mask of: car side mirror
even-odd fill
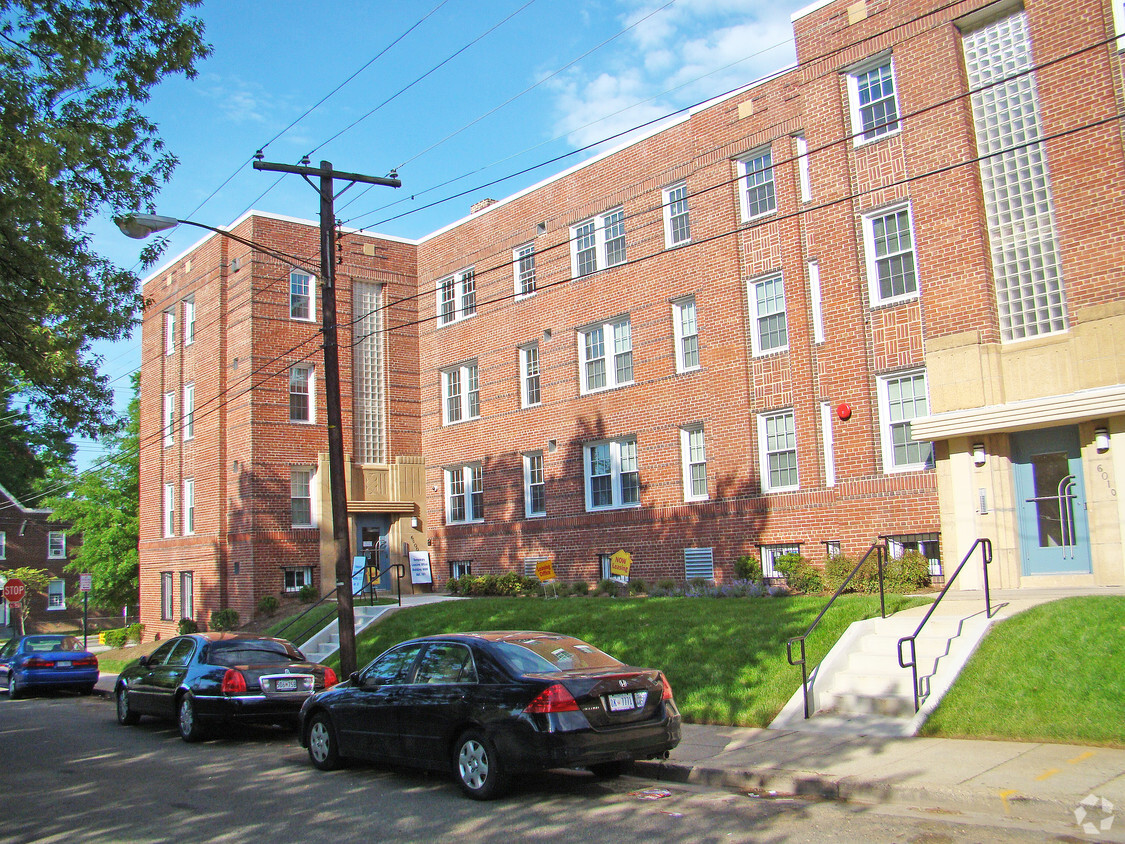
[[[359,685],[359,673],[360,672],[356,671],[351,673],[348,679],[354,685]]]
[[[138,665],[141,667],[146,667],[149,663],[149,656],[142,656],[138,658]]]

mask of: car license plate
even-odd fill
[[[609,706],[611,712],[627,711],[636,708],[634,694],[630,692],[625,693],[608,694]]]
[[[61,668],[68,668],[72,666],[72,662],[64,660],[56,662],[56,667]]]
[[[279,692],[292,691],[297,691],[297,681],[294,677],[287,679],[279,679],[275,681],[275,690]]]

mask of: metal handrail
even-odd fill
[[[399,576],[396,580],[397,590],[397,604],[401,608],[401,580],[405,575],[405,566],[400,563],[394,563],[382,570],[376,572],[375,576],[366,580],[359,589],[353,592],[353,598],[361,595],[370,588],[372,601],[377,600],[377,589],[374,585],[374,581],[389,571],[396,569]],[[276,631],[274,635],[279,636],[287,629],[334,596],[340,587],[336,587],[289,621]],[[315,627],[323,623],[323,619],[319,619],[300,629],[296,635],[289,638],[297,638]]]
[[[884,565],[884,544],[880,541],[876,541],[870,547],[836,591],[803,635],[791,638],[787,642],[787,658],[790,665],[802,667],[802,687],[804,699],[804,719],[810,719],[810,684],[807,671],[805,642],[834,602],[842,593],[873,552],[877,555],[881,617],[886,618],[883,571]],[[800,642],[800,659],[795,662],[793,658],[793,642]]]
[[[987,619],[992,617],[988,576],[988,566],[992,560],[992,544],[988,538],[977,538],[952,575],[946,581],[945,585],[920,622],[912,635],[898,639],[897,654],[900,667],[912,669],[912,687],[915,712],[920,710],[918,673],[916,657],[916,639],[962,569],[980,545],[982,553],[982,566]],[[903,645],[906,641],[910,643],[910,660],[908,664],[904,659]]]

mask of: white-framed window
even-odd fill
[[[451,577],[458,578],[471,575],[472,567],[472,560],[457,560],[455,561],[450,561],[450,569]]]
[[[65,531],[49,531],[47,535],[47,559],[66,559],[66,535]]]
[[[175,530],[175,485],[170,483],[163,484],[163,534],[165,538],[174,536]]]
[[[517,297],[529,296],[536,291],[536,285],[535,249],[533,242],[514,248],[513,255],[514,291]]]
[[[475,274],[473,268],[467,268],[437,281],[437,314],[440,325],[450,324],[476,314]]]
[[[173,572],[161,572],[161,620],[171,620],[174,612],[173,595]]]
[[[802,135],[796,135],[794,138],[797,155],[800,193],[801,201],[806,203],[812,201],[812,195],[809,158],[806,138]]]
[[[863,216],[864,242],[871,304],[886,304],[914,298],[918,295],[918,283],[916,269],[910,205],[901,205],[888,209],[883,209]]]
[[[446,509],[446,522],[450,524],[482,521],[484,517],[483,494],[483,472],[481,464],[474,463],[446,468],[445,473]]]
[[[663,209],[665,240],[666,248],[672,248],[691,242],[691,236],[688,203],[688,193],[686,183],[682,182],[664,189],[663,194]]]
[[[834,453],[833,411],[829,402],[819,402],[819,408],[821,424],[825,487],[832,487],[836,486],[836,471]]]
[[[447,425],[480,417],[480,398],[479,369],[476,361],[470,361],[442,370],[441,374],[443,401],[443,424]]]
[[[183,319],[183,342],[185,346],[190,345],[194,342],[195,327],[196,315],[195,302],[193,298],[188,298],[182,301]]]
[[[698,369],[700,365],[696,303],[694,295],[675,300],[672,304],[677,373]]]
[[[758,437],[762,486],[765,491],[773,492],[799,489],[799,485],[794,410],[789,409],[778,412],[758,415]]]
[[[599,580],[614,579],[611,573],[612,561],[612,554],[603,553],[598,555],[599,571]]]
[[[1115,27],[1115,33],[1118,37],[1116,48],[1118,51],[1125,50],[1125,0],[1112,0],[1113,8],[1113,15]]]
[[[193,479],[185,479],[183,483],[183,531],[184,535],[191,535],[195,533],[194,514],[195,484]]]
[[[175,328],[176,318],[174,310],[168,310],[163,313],[163,329],[164,353],[166,356],[174,354],[175,350]]]
[[[578,338],[581,391],[585,393],[626,385],[633,382],[633,366],[630,319],[626,317],[612,321],[587,327],[578,331]]]
[[[585,444],[584,449],[584,466],[586,505],[588,511],[640,506],[640,488],[637,446],[635,436]]]
[[[788,350],[788,341],[784,283],[781,274],[750,281],[748,285],[748,297],[752,322],[751,335],[753,355],[760,356]]]
[[[542,402],[539,350],[538,342],[534,342],[519,348],[520,362],[521,396],[521,403],[524,408],[538,405]]]
[[[313,496],[313,480],[315,476],[315,470],[311,467],[290,467],[290,504],[291,526],[295,528],[307,528],[314,527]]]
[[[66,610],[65,589],[65,581],[62,579],[53,579],[48,582],[47,599],[48,597],[47,610]]]
[[[911,437],[911,420],[928,415],[928,395],[926,374],[923,369],[878,377],[878,396],[881,422],[880,429],[885,473],[911,471],[934,467],[933,443],[913,441]]]
[[[0,531],[0,560],[6,559],[6,531]]]
[[[744,222],[772,212],[776,210],[776,200],[771,150],[768,146],[752,152],[737,160],[740,190],[739,194],[742,217]]]
[[[299,566],[295,567],[283,567],[283,592],[288,593],[298,592],[304,587],[313,583],[313,574],[311,566]]]
[[[545,476],[543,455],[541,451],[526,452],[523,456],[524,482],[525,516],[529,518],[544,516],[546,511],[545,506]]]
[[[289,371],[289,421],[293,422],[310,423],[314,422],[314,371],[311,365],[293,365]]]
[[[813,339],[816,344],[824,343],[826,338],[824,325],[822,293],[819,264],[818,260],[809,260],[807,266],[810,301],[813,320]]]
[[[897,132],[900,126],[893,61],[890,53],[882,55],[855,67],[848,73],[847,80],[853,140],[853,144],[860,145]]]
[[[760,546],[760,556],[764,578],[782,578],[776,567],[776,561],[784,555],[800,553],[800,544],[774,544]]]
[[[194,619],[194,601],[193,572],[190,571],[180,572],[180,590],[181,606],[180,619]]]
[[[603,269],[624,263],[626,259],[624,212],[622,208],[618,208],[571,226],[571,241],[572,273],[573,277],[581,277]]]
[[[166,447],[173,445],[174,441],[174,412],[175,414],[174,392],[167,392],[163,394],[163,445]]]
[[[704,440],[704,429],[702,424],[697,424],[680,428],[681,451],[684,491],[684,497],[686,501],[704,500],[708,498],[707,468]]]
[[[194,383],[187,383],[183,389],[183,440],[189,440],[194,438],[194,404],[195,390]]]
[[[290,273],[289,296],[290,319],[311,322],[315,317],[314,277],[303,270],[292,269]]]

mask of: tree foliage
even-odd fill
[[[169,74],[195,75],[194,63],[209,54],[199,19],[184,16],[197,0],[0,0],[0,335],[0,363],[16,388],[47,415],[74,431],[104,435],[112,417],[108,378],[99,375],[91,341],[122,339],[134,325],[142,303],[137,277],[93,252],[85,228],[93,217],[153,208],[154,196],[177,162],[157,136],[156,126],[139,111],[153,87]]]
[[[133,376],[133,396],[128,409],[127,420],[121,432],[110,437],[106,456],[97,467],[69,477],[56,477],[59,487],[72,490],[66,497],[49,497],[44,504],[54,510],[52,518],[73,523],[67,534],[81,534],[82,540],[65,570],[76,573],[88,572],[92,575],[91,604],[102,609],[116,609],[138,603],[139,473],[139,417],[138,376]]]
[[[9,580],[14,579],[22,581],[26,589],[28,595],[35,593],[42,593],[46,591],[53,576],[48,570],[29,567],[20,567],[18,568],[0,570],[0,577],[5,583]],[[21,602],[19,611],[22,624],[20,629],[26,631],[26,621],[30,612],[30,601],[26,598]]]
[[[17,401],[10,383],[5,381],[0,369],[0,484],[24,504],[31,507],[39,507],[34,495],[40,491],[49,472],[69,467],[76,449],[69,439],[70,432],[49,420],[43,420],[31,413]]]

